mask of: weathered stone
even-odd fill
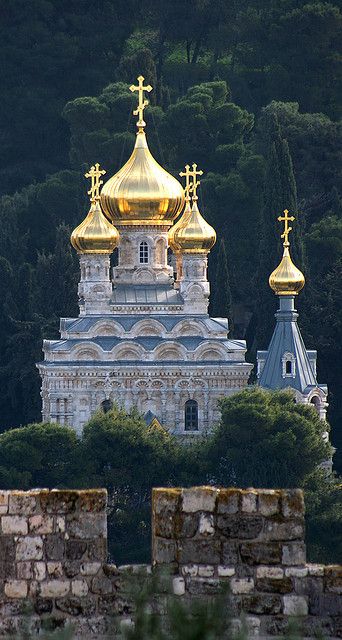
[[[232,594],[246,594],[252,592],[254,589],[254,580],[251,578],[233,578],[230,582],[230,586]]]
[[[224,541],[222,547],[222,560],[223,564],[228,565],[235,565],[239,561],[238,546],[238,542]]]
[[[218,495],[217,506],[217,510],[218,514],[233,514],[237,513],[239,509],[239,505],[241,490],[233,488],[229,488],[225,489],[220,489]]]
[[[20,491],[11,491],[9,497],[9,507],[8,514],[25,515],[32,515],[36,512],[37,508],[37,501],[35,496],[28,492]]]
[[[263,578],[282,579],[284,575],[284,571],[281,567],[267,566],[260,566],[256,568],[256,575],[257,579]]]
[[[306,548],[304,543],[298,543],[294,542],[283,545],[282,559],[282,563],[286,565],[301,565],[305,564],[306,558]]]
[[[303,518],[305,513],[305,509],[303,491],[300,489],[288,489],[282,492],[282,511],[283,515],[287,518]]]
[[[294,567],[286,567],[285,571],[285,575],[287,576],[301,578],[306,577],[308,574],[308,568],[306,567],[300,567],[296,566]]]
[[[180,514],[175,520],[175,531],[176,537],[182,538],[187,537],[193,537],[197,533],[199,525],[199,513],[192,513],[190,514]]]
[[[65,520],[65,516],[56,516],[55,519],[55,532],[58,533],[64,533],[65,531],[66,525]]]
[[[152,506],[154,514],[163,514],[166,512],[174,513],[178,510],[180,503],[181,494],[182,490],[177,488],[154,488],[152,491]]]
[[[107,537],[103,537],[105,538],[100,538],[88,541],[87,546],[87,561],[97,561],[106,562],[108,553],[107,546]]]
[[[93,513],[101,513],[105,512],[107,504],[107,489],[87,489],[85,490],[79,490],[78,492],[77,509],[82,512]]]
[[[96,575],[101,567],[101,563],[99,562],[83,562],[80,567],[80,571],[81,575]]]
[[[100,614],[119,615],[128,615],[132,614],[134,609],[133,604],[128,598],[123,598],[119,596],[115,596],[115,599],[111,593],[110,595],[100,595],[98,599],[98,609]]]
[[[16,561],[35,560],[41,560],[43,557],[43,539],[40,537],[23,537],[18,539],[16,549]]]
[[[76,580],[71,581],[71,589],[72,593],[74,596],[83,597],[87,595],[89,590],[88,587],[87,581],[84,579],[80,579]]]
[[[66,517],[66,529],[71,537],[78,539],[91,539],[99,537],[107,538],[107,520],[106,515],[102,513],[98,514],[98,513],[93,514],[89,513],[78,513],[76,514],[68,514]]]
[[[165,538],[173,538],[176,532],[175,529],[175,523],[173,515],[170,511],[160,515],[156,515],[154,519],[154,535]]]
[[[96,610],[96,603],[94,599],[90,597],[84,598],[83,596],[82,598],[75,596],[67,596],[69,597],[58,598],[56,601],[56,608],[72,616],[86,615],[87,618],[95,614]]]
[[[221,565],[220,564],[217,568],[219,578],[220,577],[230,577],[234,575],[235,573],[235,568],[231,566]]]
[[[213,577],[214,575],[215,570],[214,566],[210,565],[199,565],[198,568],[198,575],[202,577]]]
[[[28,583],[28,588],[29,590],[28,594],[30,598],[34,599],[35,598],[39,595],[40,591],[40,583],[36,580],[32,580]]]
[[[231,515],[226,514],[218,516],[217,525],[222,534],[228,538],[247,539],[254,539],[258,537],[262,530],[263,526],[263,519],[261,516]]]
[[[92,579],[91,586],[91,591],[94,593],[104,595],[102,594],[107,594],[112,592],[112,583],[109,578],[102,574],[96,576]]]
[[[260,619],[254,616],[246,616],[245,621],[246,626],[247,628],[248,638],[255,637],[259,636],[259,632],[261,624],[261,623]]]
[[[70,582],[63,580],[50,580],[42,583],[41,582],[40,593],[43,598],[50,598],[61,597],[65,596],[69,593],[70,587]]]
[[[29,527],[30,533],[39,534],[49,534],[53,532],[53,519],[51,516],[38,514],[29,518]]]
[[[197,540],[191,539],[189,540],[183,540],[179,542],[178,552],[179,554],[179,561],[181,564],[200,563],[204,559],[211,564],[220,564],[220,544],[219,540],[211,539]]]
[[[279,513],[280,507],[280,492],[275,490],[259,490],[258,499],[258,509],[259,513],[265,516],[271,516]]]
[[[48,535],[44,541],[45,552],[47,560],[51,560],[60,561],[64,559],[65,553],[65,540],[63,534],[56,534],[52,535]]]
[[[325,567],[324,572],[324,581],[325,591],[334,593],[342,594],[342,565],[330,565]]]
[[[67,513],[71,513],[76,511],[76,506],[79,500],[79,491],[67,490],[53,490],[40,494],[40,502],[43,513],[51,514],[52,513],[60,514]]]
[[[6,536],[2,535],[4,536],[0,536],[0,562],[5,560],[7,562],[14,562],[15,558],[15,542],[13,536]]]
[[[324,573],[324,565],[318,564],[308,564],[306,565],[310,576],[314,576],[323,577]]]
[[[289,632],[289,625],[290,623],[289,618],[281,615],[271,616],[265,619],[265,630],[266,634],[273,636],[283,636]]]
[[[65,544],[65,554],[67,559],[72,561],[75,560],[81,560],[85,554],[87,547],[87,543],[83,541],[75,540],[67,540]]]
[[[190,594],[195,596],[200,595],[208,595],[215,594],[219,593],[220,589],[220,581],[216,578],[209,578],[196,577],[192,578],[186,578],[187,590]]]
[[[270,541],[285,540],[283,541],[298,540],[303,540],[304,536],[304,526],[301,522],[289,520],[290,521],[280,522],[273,520],[266,520],[264,527],[264,539]]]
[[[182,508],[184,512],[191,513],[199,511],[214,512],[216,503],[216,498],[218,493],[218,489],[208,486],[204,486],[202,487],[196,487],[182,490]]]
[[[80,572],[80,566],[79,561],[75,560],[77,561],[65,561],[63,564],[63,569],[65,574],[67,578],[73,578],[77,576]],[[58,574],[57,576],[53,576],[55,577],[59,577]]]
[[[281,596],[278,595],[260,594],[251,595],[243,596],[243,600],[242,607],[245,612],[255,614],[264,615],[277,614],[281,612],[282,606]]]
[[[327,593],[317,593],[309,596],[309,614],[316,616],[342,616],[342,599],[339,594]]]
[[[290,577],[285,577],[281,578],[261,578],[257,580],[256,585],[256,589],[259,591],[273,593],[277,593],[281,594],[290,593],[293,591],[293,585],[292,581]]]
[[[1,521],[1,528],[3,534],[10,534],[25,535],[28,533],[28,529],[27,518],[20,516],[12,515],[14,516],[2,516]]]
[[[14,578],[16,577],[15,570],[16,572],[15,564],[12,562],[1,562],[0,560],[0,579],[2,580],[10,578]],[[0,588],[0,592],[1,594],[1,590]]]
[[[51,613],[53,608],[53,601],[50,599],[40,598],[42,597],[37,597],[34,604],[34,609],[37,614],[40,615],[47,613]]]
[[[48,562],[47,563],[47,570],[49,577],[53,578],[57,578],[62,577],[63,573],[63,567],[61,562],[55,561],[50,561]]]
[[[153,559],[154,563],[161,564],[166,564],[171,563],[176,561],[176,546],[175,541],[161,538],[154,538],[153,549]]]
[[[257,492],[253,490],[248,490],[246,491],[242,491],[241,496],[241,511],[247,513],[255,513],[257,510]]]
[[[198,532],[200,536],[208,537],[214,535],[215,531],[214,524],[214,519],[213,515],[209,514],[201,514],[200,516]]]
[[[198,571],[199,567],[197,564],[188,564],[190,565],[185,565],[181,567],[181,572],[183,576],[189,576],[193,577],[198,575]]]
[[[174,595],[180,596],[185,594],[185,581],[183,577],[179,576],[175,576],[172,580],[172,587]]]
[[[0,491],[0,515],[7,514],[8,512],[9,492],[10,491]]]
[[[32,562],[26,561],[22,562],[18,562],[16,566],[17,566],[17,578],[23,580],[28,580],[33,578],[33,573],[31,563]]]
[[[240,545],[240,553],[242,561],[250,565],[271,564],[280,564],[282,556],[282,547],[280,543],[272,542],[274,543],[244,543]]]
[[[5,593],[8,598],[26,598],[28,590],[28,585],[27,581],[23,580],[9,580],[5,582],[4,589]]]
[[[41,581],[45,579],[46,575],[46,566],[44,562],[34,562],[33,565],[33,575],[34,579],[40,582]]]
[[[304,596],[290,595],[284,595],[284,614],[287,615],[300,616],[304,616],[308,614],[308,605],[307,600]]]

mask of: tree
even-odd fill
[[[232,312],[232,300],[230,286],[228,267],[227,257],[224,239],[221,239],[217,258],[217,265],[216,276],[214,285],[215,287],[214,291],[215,291],[213,306],[213,314],[217,317],[227,318],[228,321],[229,334],[232,338],[234,330],[234,326]]]
[[[208,472],[214,482],[224,486],[232,484],[239,486],[292,487],[302,486],[306,476],[314,471],[321,462],[330,458],[332,451],[331,446],[323,441],[323,433],[328,425],[320,420],[314,408],[300,404],[295,404],[292,392],[268,392],[258,388],[251,388],[221,401],[221,420],[208,441],[203,443],[204,453],[208,461]]]

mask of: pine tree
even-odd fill
[[[226,248],[224,239],[221,239],[217,259],[217,265],[215,283],[215,292],[213,304],[213,313],[215,317],[227,318],[228,320],[229,335],[232,337],[234,330],[232,311],[232,300],[229,275]]]

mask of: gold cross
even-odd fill
[[[290,221],[291,222],[295,220],[295,216],[288,216],[289,211],[286,208],[284,211],[284,216],[279,216],[277,220],[281,222],[284,221],[284,231],[281,236],[284,240],[283,245],[284,247],[289,246],[288,236],[291,231],[292,231],[292,227],[288,225]]]
[[[201,182],[196,180],[196,176],[200,176],[204,174],[202,170],[197,170],[197,164],[193,162],[192,167],[192,171],[190,170],[188,171],[189,175],[189,177],[194,178],[190,187],[190,191],[192,192],[192,200],[195,201],[198,199],[197,193],[197,189]]]
[[[144,78],[141,74],[137,79],[139,84],[137,85],[139,86],[131,85],[129,89],[133,92],[138,91],[139,101],[137,109],[133,111],[133,115],[138,115],[139,118],[137,124],[137,125],[141,131],[146,125],[143,118],[144,108],[149,105],[149,101],[144,98],[144,91],[150,92],[152,89],[151,85],[143,86]]]
[[[186,184],[184,189],[186,202],[190,202],[190,193],[192,189],[192,186],[190,182],[190,176],[191,178],[190,171],[190,165],[188,164],[184,166],[186,167],[184,172],[180,172],[179,175],[186,178]]]
[[[101,180],[101,176],[107,172],[105,170],[101,170],[99,163],[97,163],[91,167],[89,171],[85,175],[86,178],[91,178],[91,188],[87,192],[91,197],[90,199],[92,203],[100,198],[99,193],[100,187],[103,183],[103,180]]]

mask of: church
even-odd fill
[[[196,164],[188,165],[179,175],[185,179],[185,187],[156,162],[149,149],[145,131],[144,111],[148,103],[144,93],[151,91],[150,85],[144,86],[144,78],[140,75],[137,85],[130,88],[138,93],[136,144],[130,158],[118,172],[103,184],[104,171],[96,163],[85,176],[91,179],[89,214],[71,235],[71,243],[78,253],[80,262],[79,303],[79,317],[60,319],[60,340],[43,340],[44,359],[38,366],[42,381],[42,419],[72,426],[79,433],[92,414],[101,408],[106,411],[115,403],[129,410],[135,406],[150,422],[154,419],[173,434],[189,436],[206,433],[219,418],[218,400],[246,387],[253,365],[245,361],[246,345],[244,340],[229,340],[227,319],[208,317],[209,288],[207,273],[207,257],[216,240],[215,230],[206,222],[199,209],[197,192],[201,173]],[[111,268],[111,256],[118,249],[118,265]]]

